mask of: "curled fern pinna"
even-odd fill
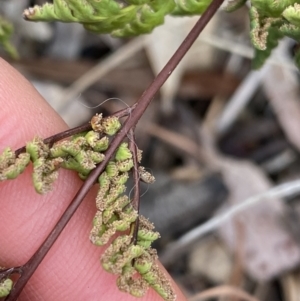
[[[175,7],[175,2],[172,0],[133,0],[123,1],[103,0],[99,1],[95,0],[54,0],[53,4],[47,3],[42,6],[37,6],[25,10],[24,17],[29,20],[36,21],[50,21],[75,22],[80,23],[88,30],[98,33],[109,33],[115,36],[123,37],[141,34],[150,32],[157,26],[163,23],[165,15],[171,13]]]
[[[150,184],[154,182],[154,177],[140,165],[142,157],[140,149],[133,152],[127,142],[123,142],[119,146],[98,179],[98,192],[96,198],[96,210],[89,237],[91,242],[96,246],[109,245],[100,259],[102,266],[106,271],[117,275],[117,285],[120,290],[136,297],[143,297],[151,286],[165,301],[175,301],[176,297],[170,282],[158,266],[156,250],[151,247],[152,243],[161,236],[154,229],[154,224],[138,213],[138,209],[133,206],[133,201],[130,196],[125,194],[127,181],[130,172],[138,174],[137,181],[142,181]],[[43,195],[53,189],[53,184],[58,177],[58,170],[62,168],[76,171],[81,179],[85,180],[97,164],[104,161],[106,156],[104,152],[109,148],[112,138],[120,129],[122,125],[117,117],[111,116],[103,119],[101,114],[97,114],[91,120],[90,124],[92,129],[87,132],[83,132],[62,140],[57,141],[51,146],[38,137],[27,143],[23,153],[16,153],[7,147],[0,155],[0,181],[16,179],[26,168],[31,162],[33,166],[32,180],[35,191]],[[10,277],[0,277],[0,298],[9,295],[14,283]],[[118,233],[118,238],[114,235]]]
[[[124,1],[118,0],[54,0],[52,4],[47,3],[42,6],[35,6],[24,11],[24,17],[29,20],[36,21],[49,21],[76,22],[80,23],[88,30],[98,33],[109,33],[115,36],[121,37],[132,36],[151,32],[157,26],[164,22],[164,18],[167,14],[180,15],[189,15],[202,14],[211,2],[211,0],[128,0]],[[250,34],[255,51],[253,66],[257,68],[261,67],[270,55],[272,50],[278,45],[278,41],[285,36],[291,37],[298,42],[300,41],[300,0],[250,0],[250,18],[251,30]],[[225,9],[230,12],[239,8],[245,4],[247,0],[229,0]],[[300,55],[296,53],[296,63]]]
[[[283,0],[279,1],[275,0],[251,0],[250,18],[251,22],[251,38],[255,48],[254,67],[261,67],[272,51],[278,45],[278,41],[285,36],[291,37],[300,43],[300,0]],[[297,57],[300,56],[296,54],[295,60],[299,68]]]

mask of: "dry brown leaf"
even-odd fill
[[[243,264],[248,273],[254,278],[261,281],[270,279],[293,267],[299,263],[300,259],[300,252],[298,247],[291,234],[284,229],[280,221],[280,217],[284,211],[284,205],[277,197],[269,201],[262,202],[250,208],[235,218],[242,224],[244,231],[244,242],[243,251],[241,257]],[[229,203],[235,205],[252,196],[266,191],[272,188],[272,184],[260,168],[249,162],[245,161],[239,161],[226,158],[222,158],[218,163],[223,175],[223,178],[230,192]],[[223,226],[220,231],[227,244],[233,249],[236,244],[235,240],[237,231],[232,220],[227,225]]]

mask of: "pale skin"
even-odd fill
[[[144,298],[137,299],[118,290],[115,283],[116,277],[102,270],[99,259],[105,248],[96,247],[90,243],[88,238],[91,227],[91,222],[95,212],[95,191],[91,191],[77,211],[63,232],[28,283],[18,301],[50,301],[54,300],[69,301],[100,301],[104,300],[117,301],[132,301],[136,300],[151,301],[163,300],[156,292],[150,290]],[[33,254],[49,233],[79,188],[82,183],[74,173],[62,170],[53,191],[43,196],[37,194],[32,186],[30,168],[15,180],[0,182],[0,266],[12,267],[24,264]],[[0,61],[0,152],[7,146],[17,149],[37,135],[44,138],[67,129],[66,124],[44,100],[26,79],[1,58]],[[174,283],[178,301],[187,300]]]

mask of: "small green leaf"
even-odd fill
[[[14,59],[19,59],[19,55],[16,49],[10,41],[10,39],[12,35],[14,30],[13,26],[10,22],[6,20],[1,16],[0,17],[0,44],[9,55]]]
[[[118,171],[119,173],[116,163],[113,161],[109,161],[106,167],[106,172],[109,178],[113,178],[118,175]]]
[[[118,118],[116,117],[109,117],[102,120],[102,124],[104,133],[110,136],[115,135],[120,128],[121,128],[121,124]]]
[[[294,6],[290,6],[285,9],[282,14],[284,18],[290,22],[292,24],[299,27],[300,25],[300,4],[294,4]]]
[[[115,159],[118,161],[122,161],[133,158],[132,157],[132,154],[128,147],[128,143],[124,142],[118,148],[115,155]]]
[[[128,159],[126,160],[117,162],[116,167],[117,165],[117,169],[121,172],[128,172],[134,165],[133,161],[132,159]]]
[[[0,298],[1,298],[5,297],[9,295],[11,290],[13,286],[13,281],[10,279],[7,279],[0,281]]]

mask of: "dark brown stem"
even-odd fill
[[[22,266],[20,267],[16,267],[4,269],[0,269],[0,281],[6,278],[8,278],[13,274],[17,274],[21,275],[23,271],[23,267]]]
[[[56,134],[45,139],[44,138],[44,142],[45,144],[49,144],[51,145],[56,142],[63,139],[79,133],[90,130],[91,128],[91,126],[89,122],[88,124],[87,124],[70,129],[67,130],[63,132]],[[21,153],[22,153],[26,151],[26,147],[25,146],[20,148],[15,151],[15,155],[17,156]]]
[[[49,145],[51,146],[56,142],[66,138],[83,132],[88,131],[92,129],[90,123],[88,123],[83,125],[70,129],[67,130],[44,139],[44,143]],[[123,109],[109,116],[115,116],[119,118],[121,118],[129,115],[136,106],[138,104],[134,104],[134,105],[125,109]],[[25,146],[20,148],[15,151],[15,155],[17,156],[21,153],[25,152],[26,151],[26,147]]]
[[[224,0],[213,0],[208,8],[199,20],[175,53],[166,65],[142,95],[138,101],[135,108],[111,143],[110,147],[105,154],[105,160],[101,163],[93,170],[72,201],[54,228],[38,250],[24,267],[24,272],[14,286],[10,294],[5,300],[8,301],[16,301],[22,290],[40,263],[44,258],[83,200],[114,153],[117,148],[132,128],[134,128],[153,98],[160,88],[168,78],[184,56],[202,31],[213,16]]]
[[[140,179],[139,172],[138,168],[139,168],[138,156],[137,152],[138,152],[135,140],[134,128],[132,128],[129,133],[129,140],[130,138],[129,148],[133,155],[133,159],[134,165],[133,172],[134,188],[134,192],[132,204],[134,209],[139,213],[140,209]],[[132,226],[134,227],[133,236],[133,241],[132,239],[133,244],[137,244],[137,236],[139,225],[139,217],[138,217],[135,222]]]

